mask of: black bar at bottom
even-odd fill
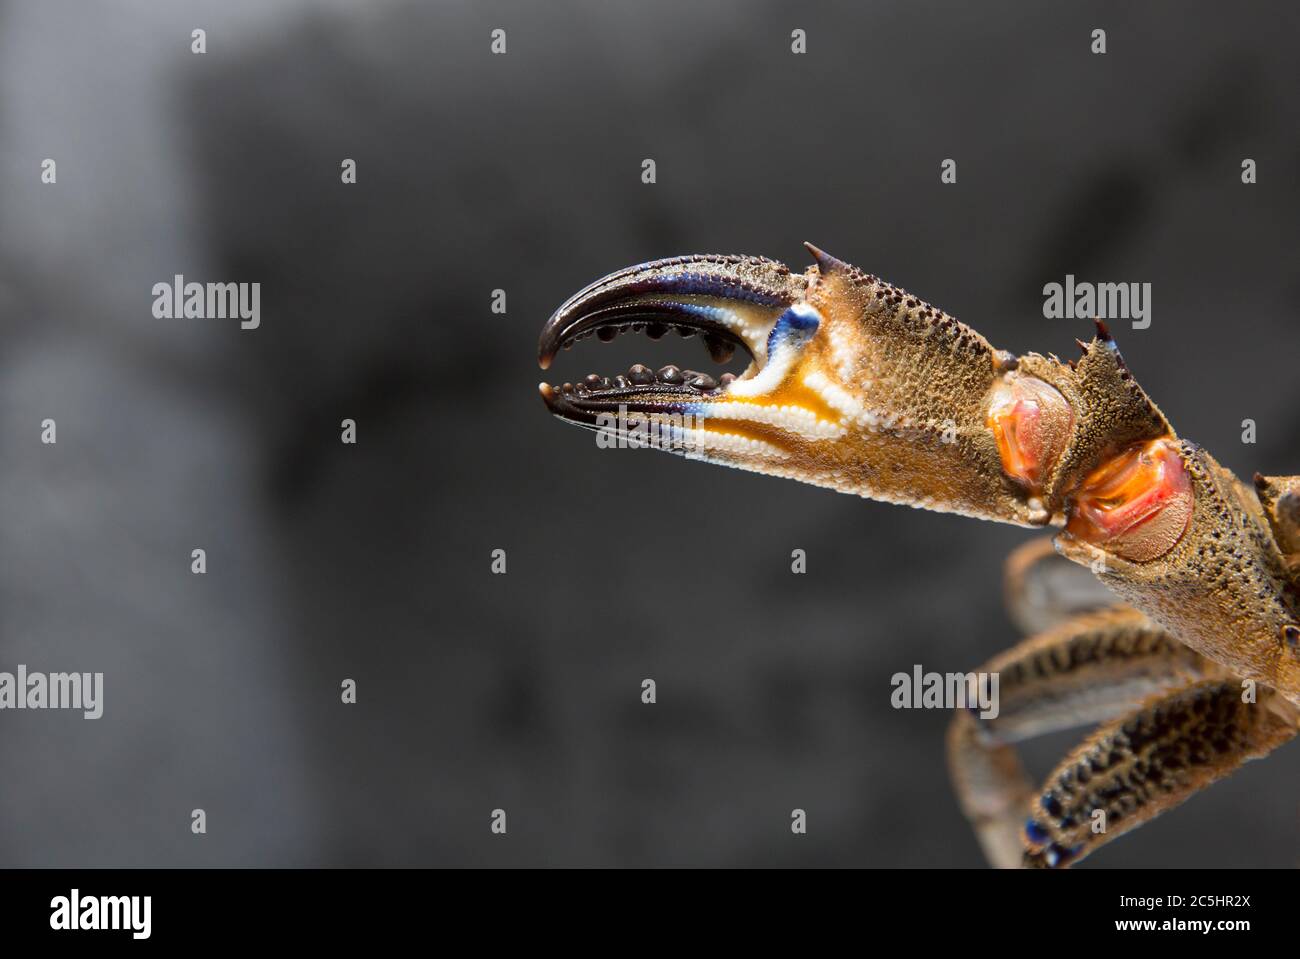
[[[630,942],[679,942],[661,938],[672,929],[693,937],[711,933],[741,940],[753,935],[774,946],[771,937],[846,934],[861,944],[905,936],[932,948],[949,944],[972,948],[1036,948],[1063,938],[1180,946],[1193,938],[1229,946],[1290,934],[1297,890],[1295,873],[1258,871],[1130,871],[1080,870],[1060,873],[949,871],[809,871],[207,870],[0,870],[0,908],[6,945],[34,940],[95,947],[113,941],[205,946],[291,940],[297,945],[398,944],[414,934],[471,935],[485,942],[522,935],[535,945],[596,937],[613,947],[621,927]]]

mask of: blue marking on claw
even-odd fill
[[[788,308],[777,320],[769,335],[767,345],[767,354],[769,358],[773,356],[780,346],[801,346],[815,333],[820,323],[820,315],[816,309],[804,303],[798,303]]]
[[[730,314],[728,309],[724,307],[690,303],[683,303],[675,306],[675,310],[681,313],[695,316],[705,320],[709,320],[726,326],[725,320]]]
[[[775,306],[789,301],[781,296],[766,294],[706,273],[684,272],[672,276],[665,284],[660,280],[662,290],[665,286],[674,293],[681,294],[718,296],[733,300],[741,300],[763,305]],[[641,268],[652,268],[656,265],[653,263],[643,264]]]

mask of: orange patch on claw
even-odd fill
[[[1066,530],[1078,539],[1104,548],[1122,558],[1135,562],[1143,562],[1163,556],[1177,543],[1189,525],[1193,510],[1194,496],[1190,480],[1174,443],[1168,439],[1159,439],[1131,448],[1108,461],[1088,476],[1078,491]]]
[[[1040,489],[1068,440],[1074,421],[1073,411],[1059,391],[1044,381],[1034,377],[1011,374],[993,390],[986,421],[996,440],[1004,472],[1034,491]]]

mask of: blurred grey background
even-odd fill
[[[1088,324],[1042,318],[1042,284],[1065,278],[1153,283],[1152,328],[1116,330],[1129,364],[1179,429],[1242,474],[1300,472],[1297,300],[1300,296],[1300,100],[1297,9],[1269,3],[889,3],[47,2],[0,2],[0,668],[104,671],[105,716],[9,710],[0,715],[0,865],[690,865],[977,866],[983,861],[947,785],[941,712],[891,710],[889,676],[909,669],[970,670],[1018,638],[1000,605],[1000,561],[1026,532],[894,507],[646,452],[610,453],[547,418],[536,394],[535,338],[551,309],[585,282],[632,262],[692,251],[762,253],[805,267],[804,238],[913,291],[970,323],[1001,348],[1072,353]],[[1300,747],[1290,746],[1094,856],[1085,866],[1293,866],[1300,851]],[[154,319],[151,286],[179,272],[189,279],[262,283],[262,328],[242,333],[235,321]],[[627,339],[566,354],[554,378],[704,357],[698,341]],[[1029,761],[1042,775],[1082,732],[1034,743]],[[488,833],[490,810],[508,811],[508,837]],[[808,810],[809,835],[790,835],[791,808]],[[339,444],[342,418],[359,421],[358,445]],[[508,550],[508,575],[489,575],[492,549]],[[342,158],[357,159],[358,184],[339,184]],[[58,420],[57,446],[39,444],[43,418]],[[938,164],[958,160],[958,184],[941,186]],[[193,547],[208,550],[208,574],[189,573]],[[1242,158],[1258,161],[1258,185],[1240,184]],[[794,547],[808,551],[808,575],[788,572]],[[343,678],[357,679],[358,705],[338,701]],[[644,677],[658,681],[658,705],[638,701]],[[57,159],[58,185],[40,184],[43,158]],[[1107,30],[1108,54],[1089,53],[1094,27]],[[807,30],[808,54],[790,54],[793,28]],[[507,55],[488,52],[495,27],[507,30]],[[1242,419],[1258,422],[1258,445],[1241,444]],[[190,53],[191,29],[207,30],[207,54]],[[658,162],[658,184],[639,182],[644,157]],[[208,835],[189,832],[195,807],[208,812]],[[489,312],[494,288],[507,290],[508,314]]]

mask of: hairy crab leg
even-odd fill
[[[1270,690],[1261,690],[1257,703],[1244,700],[1242,683],[1235,679],[1209,679],[1154,697],[1126,717],[1107,723],[1057,766],[1036,799],[1025,831],[1029,840],[1024,866],[1056,868],[1076,862],[1106,843],[1178,805],[1212,783],[1235,772],[1245,761],[1260,758],[1296,736],[1297,728],[1291,706]]]
[[[960,802],[991,864],[1002,869],[1020,866],[1026,847],[1025,825],[1034,791],[1012,744],[1036,736],[1120,716],[1147,695],[1185,685],[1214,667],[1134,610],[1121,608],[1082,615],[1021,643],[982,666],[978,673],[999,675],[999,710],[996,719],[982,719],[970,710],[957,710],[948,732],[949,767]],[[1065,846],[1058,857],[1064,862]]]

